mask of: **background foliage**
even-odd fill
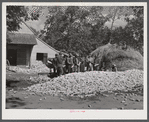
[[[98,47],[109,43],[130,46],[139,51],[143,56],[143,37],[144,31],[143,33],[144,28],[143,24],[144,18],[144,12],[143,14],[144,8],[141,6],[133,6],[125,7],[121,6],[117,7],[110,7],[94,6],[90,7],[82,6],[81,7],[77,6],[49,6],[48,9],[49,14],[48,14],[44,29],[39,32],[32,28],[36,35],[43,39],[47,43],[58,50],[62,50],[66,52],[74,51],[82,55],[87,55]],[[34,20],[38,20],[39,16],[39,11],[43,11],[41,9],[35,13],[28,13],[28,7],[20,6],[7,6],[7,16],[6,14],[7,21],[7,31],[16,31],[20,29],[20,23],[23,21]],[[120,27],[114,27],[114,22],[119,19],[128,22],[125,27],[118,26]],[[109,21],[111,22],[111,27],[107,27],[105,23]]]

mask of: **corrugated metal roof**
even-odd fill
[[[36,45],[37,44],[36,37],[32,34],[18,33],[7,33],[7,40],[9,41],[6,41],[10,44],[23,44],[32,45]]]

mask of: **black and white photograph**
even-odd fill
[[[56,2],[39,2],[34,3],[20,2],[3,2],[2,7],[2,38],[2,50],[3,48],[2,57],[3,75],[2,82],[2,115],[3,119],[74,119],[143,119],[147,119],[147,3],[143,2],[124,2],[126,3],[118,2],[104,2],[88,2],[90,3],[80,2],[71,3],[63,2],[62,3]]]

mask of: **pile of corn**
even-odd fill
[[[112,72],[92,71],[88,72],[80,73],[82,72],[77,73],[73,73],[58,77],[44,83],[40,83],[35,85],[33,85],[27,88],[27,91],[30,91],[41,94],[46,94],[58,96],[61,95],[70,96],[74,96],[83,97],[90,96],[94,95],[99,92],[110,91],[120,90],[124,90],[126,91],[132,89],[134,86],[139,85],[143,85],[143,71],[139,70],[128,70],[124,72]]]
[[[44,64],[43,65],[42,61],[35,61],[37,62],[33,64],[30,68],[30,69],[25,68],[21,68],[17,66],[11,66],[10,65],[9,70],[12,71],[19,73],[32,74],[34,74],[44,72],[49,72],[49,68]]]

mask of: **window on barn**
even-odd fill
[[[36,60],[41,61],[45,64],[47,61],[47,53],[37,53],[36,58]]]
[[[36,58],[36,60],[38,60],[42,61],[43,59],[43,53],[37,53]]]

